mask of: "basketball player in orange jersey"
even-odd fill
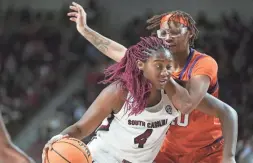
[[[175,11],[151,18],[148,22],[149,24],[148,29],[154,30],[156,28],[160,26],[160,28],[157,32],[157,36],[166,40],[171,45],[170,49],[176,58],[175,71],[173,78],[185,81],[188,81],[186,87],[189,93],[191,108],[172,122],[172,125],[167,134],[166,138],[159,154],[156,160],[157,163],[168,162],[198,162],[202,163],[209,162],[221,162],[222,158],[222,151],[224,142],[221,129],[221,125],[218,118],[205,114],[196,110],[192,110],[199,99],[201,99],[206,91],[216,97],[218,97],[218,90],[219,88],[217,76],[218,67],[216,61],[207,55],[188,47],[193,46],[194,41],[197,36],[198,32],[194,21],[189,14],[179,11]],[[189,31],[189,35],[173,37],[173,32],[180,28]],[[223,157],[229,157],[228,155]]]
[[[3,121],[2,115],[0,113],[0,163],[35,163],[35,161],[34,161],[22,151],[17,147],[13,144]]]
[[[195,22],[189,14],[181,11],[172,12],[156,16],[148,20],[149,25],[149,29],[154,30],[160,27],[157,31],[157,36],[165,40],[170,44],[170,48],[169,48],[173,55],[175,72],[168,82],[169,92],[167,92],[175,107],[184,113],[171,124],[173,125],[169,131],[159,154],[156,160],[157,163],[172,162],[185,162],[190,163],[201,162],[213,162],[218,163],[222,160],[234,160],[235,150],[235,145],[229,154],[225,153],[227,144],[224,145],[223,135],[226,138],[225,132],[222,133],[221,125],[219,121],[216,117],[207,115],[196,110],[195,109],[204,95],[208,92],[217,97],[218,95],[218,90],[217,73],[218,67],[216,61],[209,56],[201,53],[192,48],[194,41],[197,37],[198,31],[195,25]],[[103,36],[89,28],[86,23],[86,13],[80,5],[74,3],[70,6],[71,12],[67,14],[70,16],[70,20],[76,22],[77,30],[89,41],[104,54],[116,61],[119,62],[124,55],[126,50],[125,47]],[[175,82],[175,80],[187,81],[185,87],[182,87]]]

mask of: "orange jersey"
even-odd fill
[[[165,152],[169,147],[169,151],[173,151],[173,154],[179,154],[179,155],[191,152],[198,149],[206,146],[214,142],[214,141],[222,136],[221,125],[218,118],[210,116],[195,109],[189,114],[182,115],[178,117],[172,122],[163,145],[160,151]],[[188,57],[187,62],[183,70],[179,72],[173,74],[174,78],[186,81],[192,77],[198,75],[207,75],[211,79],[210,86],[207,92],[217,97],[218,95],[218,91],[219,87],[218,83],[217,76],[218,67],[216,61],[211,57],[207,55],[201,53],[195,50],[191,49],[191,53]]]

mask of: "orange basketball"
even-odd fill
[[[51,150],[48,150],[46,158],[46,163],[92,163],[92,159],[91,154],[87,146],[81,141],[74,138],[64,138],[54,143]]]

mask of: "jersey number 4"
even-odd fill
[[[147,140],[151,135],[153,131],[153,129],[147,129],[145,132],[138,136],[134,138],[134,144],[138,144],[138,148],[143,148],[145,143],[146,143]]]

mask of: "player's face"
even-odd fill
[[[170,50],[173,54],[183,52],[187,50],[188,47],[189,49],[189,41],[192,36],[191,32],[188,29],[188,28],[181,24],[176,22],[171,21],[169,22],[164,22],[161,26],[160,30],[157,31],[157,34],[159,38],[166,40],[166,42],[168,42],[170,46]]]
[[[170,75],[171,74],[173,70],[172,65],[172,56],[169,50],[164,49],[160,49],[156,51],[152,51],[148,60],[145,62],[138,61],[137,63],[140,70],[144,71],[143,72],[144,77],[148,79],[156,89],[162,89],[166,84],[169,79]]]

